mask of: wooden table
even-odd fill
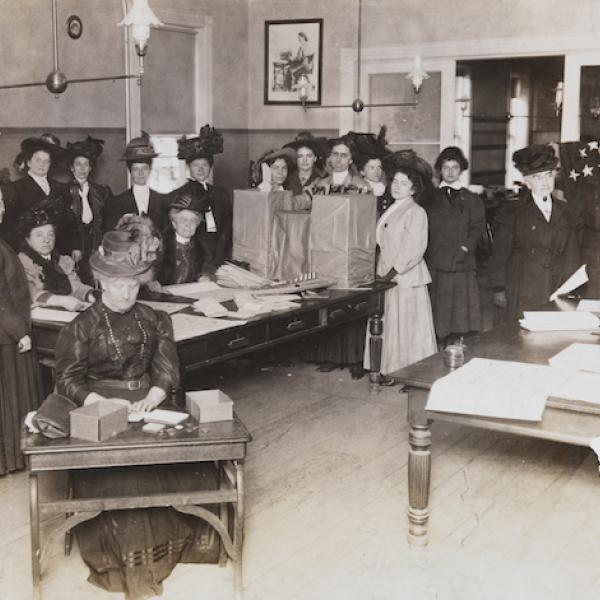
[[[21,446],[26,457],[29,475],[33,591],[35,600],[41,599],[41,586],[43,551],[58,536],[65,535],[77,524],[95,517],[104,510],[170,506],[177,510],[206,520],[214,527],[221,539],[224,550],[232,560],[234,568],[235,599],[242,599],[242,555],[244,508],[243,462],[246,452],[246,444],[252,439],[243,424],[236,416],[233,421],[199,424],[189,430],[171,430],[171,435],[160,436],[141,431],[141,423],[133,424],[125,431],[104,442],[92,442],[76,439],[49,439],[37,434],[24,434]],[[38,493],[38,474],[44,472],[142,465],[194,463],[213,460],[218,464],[219,488],[215,490],[175,492],[146,495],[93,498],[69,498],[58,501],[41,500]],[[43,546],[40,542],[40,516],[57,513],[67,515],[65,521],[51,532]],[[201,505],[219,505],[219,516],[206,508]],[[233,508],[232,536],[228,517],[228,506]]]
[[[442,353],[438,353],[393,373],[408,389],[409,454],[408,465],[409,506],[408,511],[409,526],[408,539],[410,544],[425,545],[427,541],[431,464],[431,435],[429,425],[432,420],[446,421],[481,428],[582,446],[589,446],[591,438],[600,435],[600,415],[546,407],[542,422],[529,422],[426,411],[425,407],[429,391],[436,380],[449,373],[449,368],[444,365]],[[547,364],[548,358],[570,344],[576,342],[598,344],[598,337],[586,332],[529,332],[520,329],[516,322],[499,326],[481,335],[478,340],[470,342],[465,354],[466,361],[473,357],[508,360],[528,363]]]
[[[177,342],[183,382],[185,374],[233,358],[294,340],[298,340],[318,332],[338,327],[360,319],[371,318],[371,331],[374,335],[372,356],[380,357],[382,324],[381,317],[383,313],[385,291],[393,287],[394,283],[377,283],[365,288],[347,289],[329,289],[319,296],[303,298],[298,308],[254,318],[242,325]],[[40,357],[53,360],[58,335],[63,323],[33,322],[33,343]],[[374,359],[374,375],[371,381],[376,382],[380,363]]]

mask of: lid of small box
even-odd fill
[[[220,390],[216,389],[214,390],[192,391],[185,394],[191,398],[190,399],[205,405],[211,405],[221,403],[233,403],[232,399],[226,394]]]

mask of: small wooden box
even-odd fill
[[[206,390],[204,391],[194,391],[186,393],[186,404],[187,412],[201,423],[232,420],[233,418],[233,402],[226,394],[219,390]]]
[[[71,437],[92,441],[103,441],[128,428],[128,412],[126,407],[119,404],[107,402],[96,402],[71,411],[70,416],[70,433]]]

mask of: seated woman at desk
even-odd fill
[[[105,234],[100,248],[91,257],[90,266],[102,290],[102,299],[63,328],[59,336],[56,349],[56,393],[79,405],[110,400],[127,404],[132,411],[150,411],[162,404],[179,384],[179,363],[169,315],[136,302],[139,288],[151,269],[152,262],[142,260],[141,250],[128,231],[110,231]],[[219,550],[216,533],[204,521],[179,513],[170,507],[105,512],[76,528],[81,555],[90,569],[90,582],[110,591],[123,591],[128,600],[138,600],[162,593],[162,583],[178,562],[217,562]],[[87,471],[78,474],[74,482],[75,494],[87,497],[101,496],[106,490],[133,491],[137,493],[159,493],[183,475],[172,466],[164,469],[154,466],[149,468],[110,469],[100,472]],[[199,481],[201,486],[215,488],[213,469],[194,466],[185,472],[190,481]]]
[[[67,310],[78,311],[85,309],[95,299],[91,287],[81,282],[75,270],[75,263],[71,257],[59,254],[55,249],[56,237],[55,222],[50,213],[45,210],[37,208],[22,214],[19,225],[19,229],[22,240],[20,251],[18,256],[24,268],[28,281],[32,302],[37,305],[61,307]]]
[[[198,227],[203,219],[204,206],[201,200],[185,192],[176,193],[170,205],[169,218],[172,225],[163,232],[163,251],[160,266],[158,270],[158,280],[162,285],[188,283],[198,280],[202,272],[205,253],[200,240],[197,235]]]

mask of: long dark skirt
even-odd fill
[[[220,547],[219,536],[211,526],[203,520],[190,515],[180,513],[171,508],[151,508],[103,512],[92,520],[82,523],[75,528],[81,555],[90,570],[88,581],[108,591],[124,592],[126,600],[141,600],[162,593],[162,581],[168,577],[177,563],[217,563]],[[216,471],[212,463],[199,463],[191,465],[171,465],[90,470],[76,472],[73,477],[73,492],[78,497],[118,496],[134,493],[138,495],[166,492],[217,489]]]
[[[330,363],[341,366],[353,365],[357,363],[362,363],[364,354],[367,319],[342,325],[307,338],[304,342],[300,357],[308,362],[321,363]]]
[[[430,295],[436,335],[439,338],[444,338],[450,334],[465,334],[481,330],[481,315],[479,289],[475,271],[450,272],[431,269],[432,281],[430,285]]]
[[[31,351],[22,354],[18,352],[16,344],[0,345],[0,475],[21,469],[25,466],[24,459],[20,447],[21,432],[25,415],[29,412],[37,409],[41,401],[42,395],[42,388],[40,375],[35,354]]]

